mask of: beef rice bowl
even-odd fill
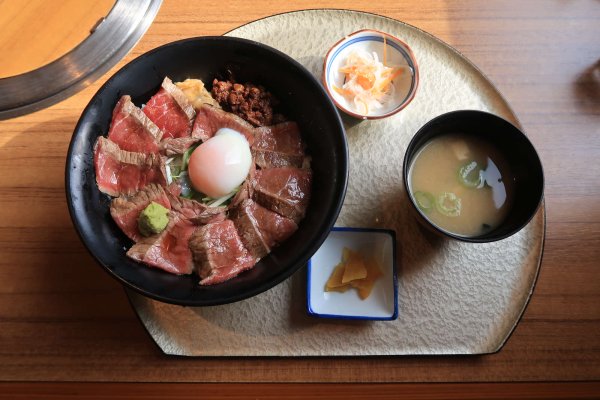
[[[208,36],[176,42],[151,51],[128,64],[110,79],[93,98],[78,123],[69,151],[67,166],[67,192],[69,208],[76,228],[86,246],[103,267],[127,286],[153,298],[172,303],[190,305],[214,305],[240,300],[261,292],[282,281],[303,265],[319,247],[336,219],[345,193],[347,177],[347,151],[343,128],[337,112],[316,79],[294,60],[266,46],[242,39]],[[238,146],[241,154],[250,154],[250,159],[223,179],[215,179],[222,167],[210,172],[210,153],[220,145],[228,151]],[[207,90],[199,90],[199,80],[203,80]]]

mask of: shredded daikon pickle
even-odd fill
[[[334,90],[346,98],[356,111],[365,114],[383,108],[384,105],[393,98],[395,89],[392,81],[403,72],[404,67],[393,67],[387,66],[379,60],[377,53],[372,53],[362,50],[353,50],[345,60],[345,64],[338,70],[345,75],[345,79],[342,87],[333,86]]]

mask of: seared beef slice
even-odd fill
[[[110,213],[116,223],[129,238],[135,241],[139,240],[143,237],[139,231],[138,226],[138,219],[140,214],[151,202],[155,202],[169,209],[171,208],[169,200],[165,191],[161,186],[154,184],[150,184],[132,196],[121,196],[112,200],[110,207]]]
[[[136,243],[127,253],[129,257],[147,264],[153,267],[159,268],[174,274],[191,274],[193,268],[192,255],[188,246],[189,240],[196,227],[191,221],[177,213],[170,213],[170,220],[165,230],[158,234],[144,238]]]
[[[246,179],[240,187],[238,191],[232,199],[228,207],[229,209],[233,209],[239,206],[245,200],[252,197],[253,189],[253,184],[256,172],[256,167],[255,163],[252,163],[248,175]]]
[[[310,199],[312,178],[311,170],[291,167],[285,167],[281,168],[271,168],[258,170],[255,176],[253,198],[261,205],[281,215],[291,219],[298,223],[304,216]]]
[[[164,132],[164,139],[185,137],[190,135],[195,114],[194,109],[183,92],[166,76],[160,89],[147,103],[142,111]]]
[[[180,137],[178,138],[169,138],[162,140],[160,144],[159,143],[160,152],[165,155],[168,156],[180,155],[184,153],[194,144],[200,140],[192,137]]]
[[[221,283],[236,276],[240,273],[253,267],[256,261],[248,252],[248,251],[243,245],[232,221],[228,219],[223,221],[213,223],[199,227],[190,238],[189,245],[193,255],[193,259],[201,278],[200,285],[209,285]]]
[[[123,150],[132,152],[149,153],[156,153],[159,149],[159,142],[163,133],[142,111],[131,102],[130,96],[126,95],[121,97],[114,109],[112,120],[108,135],[108,138],[119,146]]]
[[[271,248],[284,241],[297,230],[297,224],[291,219],[284,217],[261,206],[249,198],[241,204],[232,212],[234,223],[240,235],[242,241],[244,245],[257,260],[263,257],[271,251]]]
[[[196,225],[201,225],[224,220],[225,216],[226,207],[223,206],[219,207],[210,207],[195,200],[173,195],[172,193],[168,193],[170,204],[173,210],[182,215]]]
[[[244,135],[251,146],[254,140],[254,127],[250,124],[234,114],[226,112],[218,108],[208,105],[204,105],[197,111],[197,115],[192,132],[192,137],[205,141],[213,137],[220,128],[229,128],[237,131]]]
[[[112,196],[127,195],[132,195],[149,184],[154,183],[162,186],[166,185],[165,167],[164,162],[160,155],[152,153],[149,154],[130,152],[122,150],[114,143],[110,140],[104,137],[99,137],[95,145],[94,152],[94,163],[96,175],[96,179],[99,190]]]
[[[291,166],[296,167],[302,167],[304,159],[304,147],[302,142],[298,125],[294,122],[286,122],[275,125],[255,129],[255,139],[252,148],[252,154],[257,165],[262,168]]]

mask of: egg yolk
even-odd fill
[[[189,160],[188,171],[191,183],[194,189],[212,198],[222,197],[230,193],[243,183],[249,173],[252,161],[250,146],[243,134],[228,128],[221,128],[216,132],[215,136],[203,143],[194,150]]]

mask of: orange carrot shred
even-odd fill
[[[383,81],[380,84],[377,88],[377,90],[382,91],[397,77],[401,74],[403,73],[403,68],[399,68]]]
[[[352,98],[356,108],[361,108],[362,104],[367,114],[373,107],[377,108],[380,103],[384,100],[389,93],[389,86],[392,81],[403,72],[403,68],[396,68],[386,65],[387,61],[387,38],[383,34],[383,63],[377,59],[377,55],[373,56],[363,51],[364,55],[359,52],[352,53],[347,59],[345,64],[338,69],[341,74],[344,74],[344,82],[341,88],[332,84],[332,90],[348,99]]]
[[[332,85],[332,87],[335,91],[344,96],[352,94],[349,91],[343,88],[340,88],[334,85]]]

